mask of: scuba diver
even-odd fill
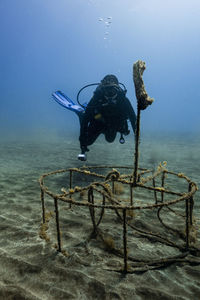
[[[127,91],[124,85],[120,83],[115,75],[106,75],[99,84],[91,84],[87,85],[80,90],[77,96],[77,101],[79,105],[76,104],[60,91],[53,93],[54,99],[63,106],[73,111],[78,115],[80,123],[80,137],[79,137],[81,152],[78,156],[78,160],[86,161],[87,159],[86,152],[89,151],[88,147],[94,143],[100,134],[104,134],[107,142],[112,143],[115,139],[118,131],[120,134],[120,139],[119,141],[122,145],[125,141],[123,135],[127,136],[130,132],[127,121],[130,120],[133,131],[135,134],[136,126],[136,115],[132,106],[129,100],[126,96]],[[92,85],[98,85],[91,99],[88,104],[81,104],[78,99],[80,92],[85,88]],[[120,87],[121,84],[123,88]]]

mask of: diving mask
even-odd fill
[[[116,98],[119,91],[119,89],[117,85],[105,85],[103,88],[104,95],[106,99],[110,100],[114,100]]]

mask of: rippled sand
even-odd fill
[[[1,143],[0,156],[0,279],[0,299],[125,299],[200,299],[200,265],[183,264],[179,263],[173,264],[165,268],[138,273],[124,275],[111,270],[123,268],[123,259],[107,250],[105,244],[98,238],[89,239],[92,231],[92,225],[88,209],[79,207],[68,208],[68,205],[59,205],[62,237],[62,247],[66,252],[66,256],[57,252],[55,248],[56,240],[56,229],[54,216],[50,216],[48,234],[49,241],[40,238],[39,234],[41,230],[41,212],[40,191],[38,179],[42,174],[51,171],[73,167],[78,167],[83,164],[75,158],[79,152],[78,141],[70,137],[58,136],[52,135],[42,139],[35,137],[10,139]],[[156,137],[142,136],[140,148],[140,167],[154,168],[160,161],[167,161],[169,170],[177,172],[183,172],[199,185],[200,180],[199,149],[200,141],[195,138],[174,137]],[[105,143],[103,139],[99,139],[88,154],[88,165],[132,165],[134,145],[129,137],[124,145],[120,145],[117,141],[110,145]],[[128,243],[129,253],[133,256],[140,259],[151,259],[177,255],[181,253],[174,248],[142,238],[137,238],[128,227]],[[122,249],[122,225],[114,212],[107,211],[99,227],[106,237],[114,240],[116,246]],[[136,213],[135,222],[145,229],[160,230],[160,226],[153,211]],[[49,181],[49,188],[54,189],[61,189],[65,184],[66,177],[58,176]],[[198,191],[195,197],[195,210],[196,228],[200,226],[199,193]],[[54,213],[53,200],[46,196],[47,213]],[[168,215],[163,212],[165,220],[173,226],[174,216]],[[75,185],[84,185],[84,182],[80,183],[81,178],[77,177]],[[200,239],[198,231],[196,245],[200,248]],[[179,188],[175,180],[172,184],[174,189]],[[148,195],[144,194],[144,201],[149,201]],[[179,226],[177,219],[175,226]],[[162,228],[162,234],[166,235]]]

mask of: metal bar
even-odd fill
[[[161,186],[164,188],[165,180],[165,171],[163,171],[162,176]],[[161,192],[161,202],[165,201],[164,200],[164,192]]]
[[[55,197],[54,199],[55,211],[56,215],[56,219],[57,235],[58,247],[58,251],[61,252],[61,244],[60,233],[59,218],[58,203],[58,201]]]
[[[154,190],[154,191],[155,204],[159,203],[158,202],[157,196],[157,192]],[[153,186],[155,189],[156,185],[155,178],[152,179],[153,183]]]
[[[101,213],[98,221],[96,225],[97,227],[99,225],[102,219],[104,212],[104,207],[101,208]],[[106,199],[104,195],[103,194],[103,199],[102,203],[103,207],[105,205],[105,201]]]
[[[187,199],[185,200],[186,208],[186,231],[185,229],[186,233],[186,250],[188,249],[189,245],[189,200]]]
[[[163,192],[158,188],[160,187],[155,188],[150,186],[146,186],[139,183],[137,183],[137,187],[138,186],[142,188],[155,191],[156,190],[158,192]],[[172,195],[183,196],[184,194],[185,193],[181,193],[170,191],[165,189],[165,190],[164,192]]]
[[[193,224],[193,209],[194,203],[193,196],[191,196],[189,200],[189,218],[190,222],[189,222],[192,227]],[[192,182],[190,182],[189,185],[188,191],[190,192],[192,189]]]
[[[135,156],[134,154],[135,160],[134,165],[133,182],[133,184],[135,187],[138,179],[138,169],[139,153],[139,144],[140,128],[140,112],[139,105],[137,105],[137,120],[136,125],[135,142]]]
[[[70,179],[69,186],[71,190],[72,187],[72,170],[70,170]]]
[[[113,178],[112,180],[112,191],[113,195],[115,191],[115,182]]]
[[[126,220],[126,209],[123,209],[123,237],[124,253],[124,273],[127,273],[127,235]]]
[[[130,204],[132,207],[133,203],[133,187],[131,183],[130,185]]]
[[[93,225],[95,235],[97,232],[97,228],[95,220],[95,212],[94,207],[90,206],[89,205],[89,209]],[[94,200],[93,189],[91,186],[88,191],[88,202],[94,204]]]
[[[72,184],[73,176],[72,178],[73,174],[72,172],[74,171],[70,170],[70,174],[69,183],[69,188],[72,189]],[[72,205],[72,204],[70,202],[69,207],[70,209]],[[70,200],[72,196],[70,194],[69,198],[70,196]]]
[[[41,195],[42,209],[42,215],[43,225],[46,221],[45,216],[45,212],[44,197],[44,192],[41,188]]]

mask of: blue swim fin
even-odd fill
[[[75,104],[70,98],[60,91],[57,91],[52,93],[53,98],[57,103],[66,108],[78,114],[85,111],[85,109],[79,105]]]

